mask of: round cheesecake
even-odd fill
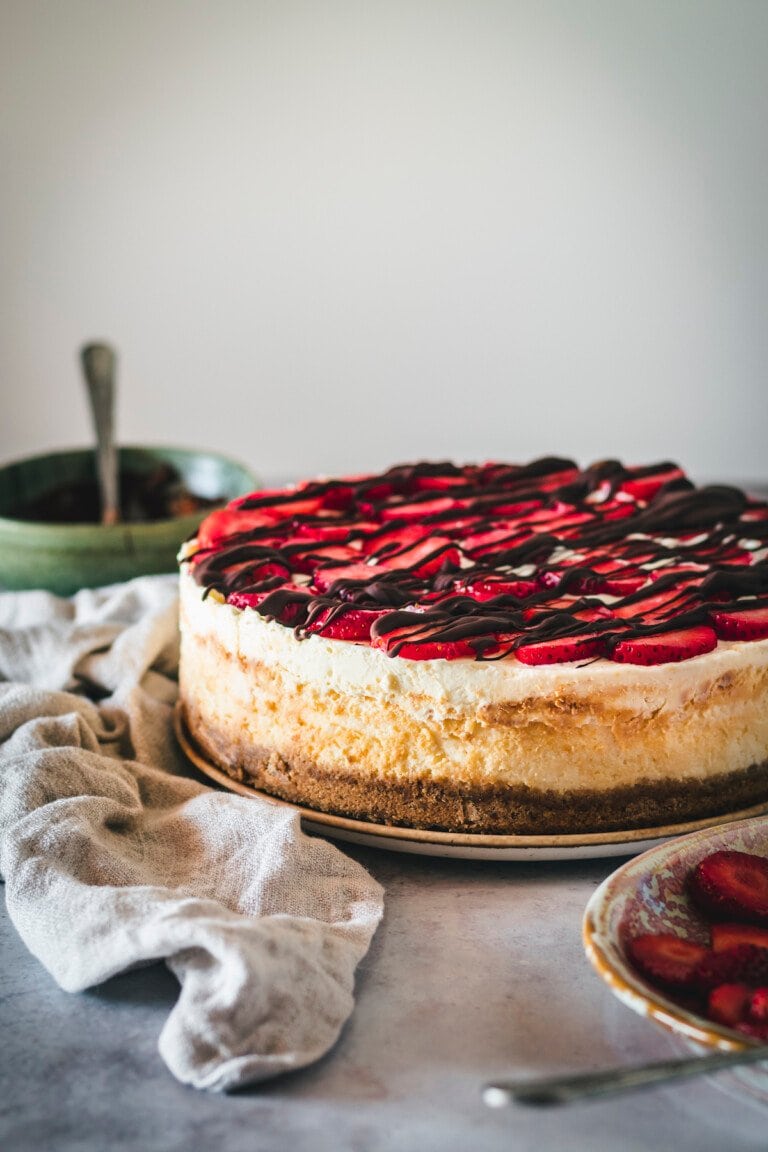
[[[380,475],[312,481],[289,489],[254,493],[209,516],[182,554],[180,695],[188,730],[205,755],[234,778],[308,807],[377,822],[464,832],[549,834],[643,827],[735,810],[768,798],[768,506],[724,485],[696,489],[673,464],[631,469],[609,460],[580,471],[571,461],[549,458],[524,465],[402,465]]]

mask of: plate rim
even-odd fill
[[[458,833],[393,825],[384,825],[307,808],[235,780],[211,762],[199,748],[187,727],[182,704],[179,700],[174,708],[173,721],[175,734],[184,754],[205,775],[228,790],[244,796],[260,798],[272,804],[298,812],[304,821],[320,827],[324,833],[331,836],[333,829],[386,839],[395,849],[398,841],[445,847],[500,850],[535,849],[599,848],[626,844],[630,854],[634,843],[670,839],[741,820],[768,814],[768,800],[746,809],[688,822],[649,828],[602,832],[540,835],[468,833]]]

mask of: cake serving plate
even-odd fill
[[[281,799],[232,778],[210,761],[197,745],[186,727],[179,704],[174,711],[174,727],[179,744],[187,757],[201,773],[227,790],[299,812],[305,832],[338,840],[391,851],[439,857],[504,861],[558,861],[633,856],[663,844],[672,838],[767,814],[768,804],[764,803],[746,809],[689,822],[648,828],[595,833],[535,835],[500,835],[445,832],[374,823],[317,811]]]

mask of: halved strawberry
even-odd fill
[[[717,610],[710,613],[711,619],[718,637],[725,640],[752,640],[768,638],[768,606],[753,608],[745,608],[733,610]]]
[[[603,639],[599,636],[567,636],[524,644],[515,649],[516,658],[527,665],[544,665],[584,660],[600,655],[603,649]]]
[[[712,947],[715,952],[723,951],[743,944],[747,944],[768,949],[768,929],[763,929],[750,925],[729,922],[727,923],[716,923],[712,925],[711,931]]]
[[[740,946],[719,952],[709,952],[696,964],[693,974],[694,983],[704,992],[724,983],[742,983],[755,987],[768,984],[768,950],[748,945]]]
[[[749,1007],[749,1016],[753,1021],[763,1023],[768,1023],[768,987],[762,986],[754,990],[751,999]]]
[[[630,959],[637,969],[650,980],[667,985],[682,987],[693,985],[693,974],[697,967],[709,953],[705,946],[670,933],[650,934],[640,934],[627,942],[627,950]]]
[[[768,925],[768,859],[744,852],[723,850],[711,854],[699,861],[689,878],[690,893],[696,904],[713,919],[724,920],[737,919],[751,923]]]
[[[747,1017],[752,996],[752,989],[744,983],[726,983],[715,986],[709,993],[707,1007],[707,1013],[710,1019],[732,1027]]]
[[[657,634],[624,639],[618,642],[610,653],[610,658],[616,662],[644,665],[654,665],[685,660],[711,651],[717,646],[717,638],[713,628],[704,625]]]

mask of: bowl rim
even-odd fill
[[[741,829],[767,822],[765,814],[696,831],[664,842],[626,861],[613,871],[594,891],[585,908],[582,921],[582,943],[587,956],[595,971],[623,1004],[672,1032],[705,1047],[731,1051],[744,1050],[755,1045],[757,1041],[688,1010],[664,996],[663,992],[653,987],[632,969],[621,949],[606,928],[608,909],[614,900],[622,898],[621,888],[626,879],[641,866],[658,865],[668,857],[688,848],[695,850],[720,835],[737,835]],[[640,878],[634,877],[634,890],[639,886]]]
[[[0,514],[0,529],[6,534],[48,536],[53,537],[65,533],[74,541],[97,532],[106,539],[138,531],[158,536],[170,525],[189,525],[190,532],[200,523],[201,513],[194,512],[150,521],[119,522],[114,525],[104,525],[91,521],[75,521],[64,523],[23,519]],[[145,452],[160,457],[171,453],[191,458],[196,457],[213,459],[237,469],[256,486],[261,482],[253,470],[236,459],[216,450],[185,447],[168,444],[120,444],[116,446],[119,452]],[[22,465],[39,463],[46,460],[56,460],[66,456],[86,457],[95,453],[94,446],[74,446],[3,461],[0,465],[0,475],[8,469]],[[225,505],[233,497],[226,497],[212,505],[207,511],[212,511]]]

